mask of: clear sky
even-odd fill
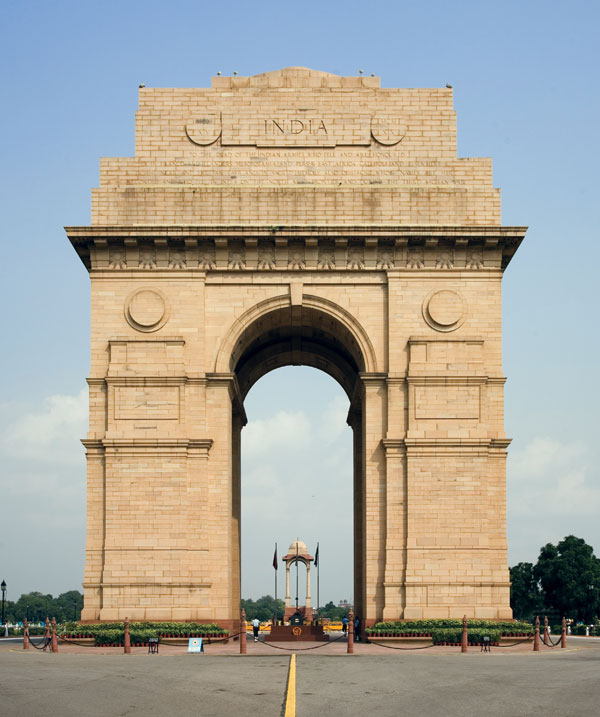
[[[208,86],[215,72],[254,74],[291,65],[302,65],[339,74],[376,73],[386,87],[454,87],[459,156],[492,156],[495,186],[502,188],[504,225],[529,225],[528,236],[504,276],[504,368],[506,375],[506,431],[513,438],[508,469],[509,562],[535,561],[541,545],[573,532],[600,550],[598,271],[600,267],[598,227],[599,107],[597,33],[600,17],[598,2],[509,1],[329,2],[204,2],[139,0],[91,2],[7,1],[2,4],[1,83],[0,287],[3,310],[0,412],[0,577],[7,581],[10,600],[33,588],[54,594],[82,586],[85,492],[84,453],[78,439],[86,434],[86,383],[89,366],[89,279],[65,235],[63,225],[90,224],[90,189],[98,184],[99,156],[132,156],[138,85],[175,87]],[[298,535],[313,550],[321,542],[321,602],[351,597],[351,463],[349,430],[344,427],[345,396],[331,379],[310,369],[288,368],[267,375],[249,393],[246,408],[251,421],[244,431],[243,519],[244,595],[251,598],[273,591],[272,554],[275,540],[282,551]],[[295,478],[301,479],[305,512],[293,507]]]

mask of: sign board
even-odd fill
[[[188,653],[203,653],[204,651],[203,642],[203,638],[189,638],[188,647]]]

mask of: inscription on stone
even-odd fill
[[[371,143],[370,130],[370,116],[366,114],[335,113],[317,114],[295,110],[274,110],[271,114],[245,115],[223,111],[221,145],[226,146],[288,147],[331,147],[347,145],[358,145],[367,146]]]

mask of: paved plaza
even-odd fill
[[[473,647],[465,656],[456,648],[437,648],[407,652],[357,643],[355,655],[345,655],[346,644],[341,641],[316,650],[296,651],[295,713],[300,717],[316,715],[424,715],[428,717],[456,715],[485,715],[559,717],[598,715],[600,698],[600,640],[570,637],[566,650],[546,648],[535,654],[529,645],[483,653]],[[44,711],[66,716],[183,715],[285,715],[291,652],[248,641],[248,656],[240,656],[238,644],[208,645],[204,655],[188,655],[183,646],[161,646],[159,656],[148,655],[146,648],[134,648],[131,656],[124,655],[121,648],[82,648],[61,646],[58,655],[31,649],[23,652],[21,644],[1,641],[0,646],[0,715],[28,717]]]

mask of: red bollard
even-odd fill
[[[124,626],[124,654],[131,654],[131,645],[130,636],[129,621],[127,617],[125,617]]]
[[[461,653],[466,653],[468,650],[468,639],[467,620],[466,615],[463,617],[462,632]]]
[[[549,646],[550,646],[549,628],[548,625],[548,618],[546,615],[544,618],[544,628],[543,641],[544,645]]]
[[[241,612],[240,625],[240,654],[246,654],[247,650],[246,649],[246,618],[245,609],[242,608]]]
[[[56,629],[56,620],[53,616],[52,623],[52,636],[51,640],[52,650],[54,653],[58,652],[58,643]]]
[[[354,617],[352,609],[350,609],[348,619],[348,627],[347,650],[347,654],[354,654]]]
[[[534,651],[540,651],[540,623],[539,618],[540,617],[536,616],[535,627],[535,632],[533,648]]]
[[[24,623],[23,649],[29,649],[29,627],[27,618],[25,618]]]
[[[567,646],[567,628],[566,619],[564,616],[562,620],[561,637],[561,648],[566,648]]]

